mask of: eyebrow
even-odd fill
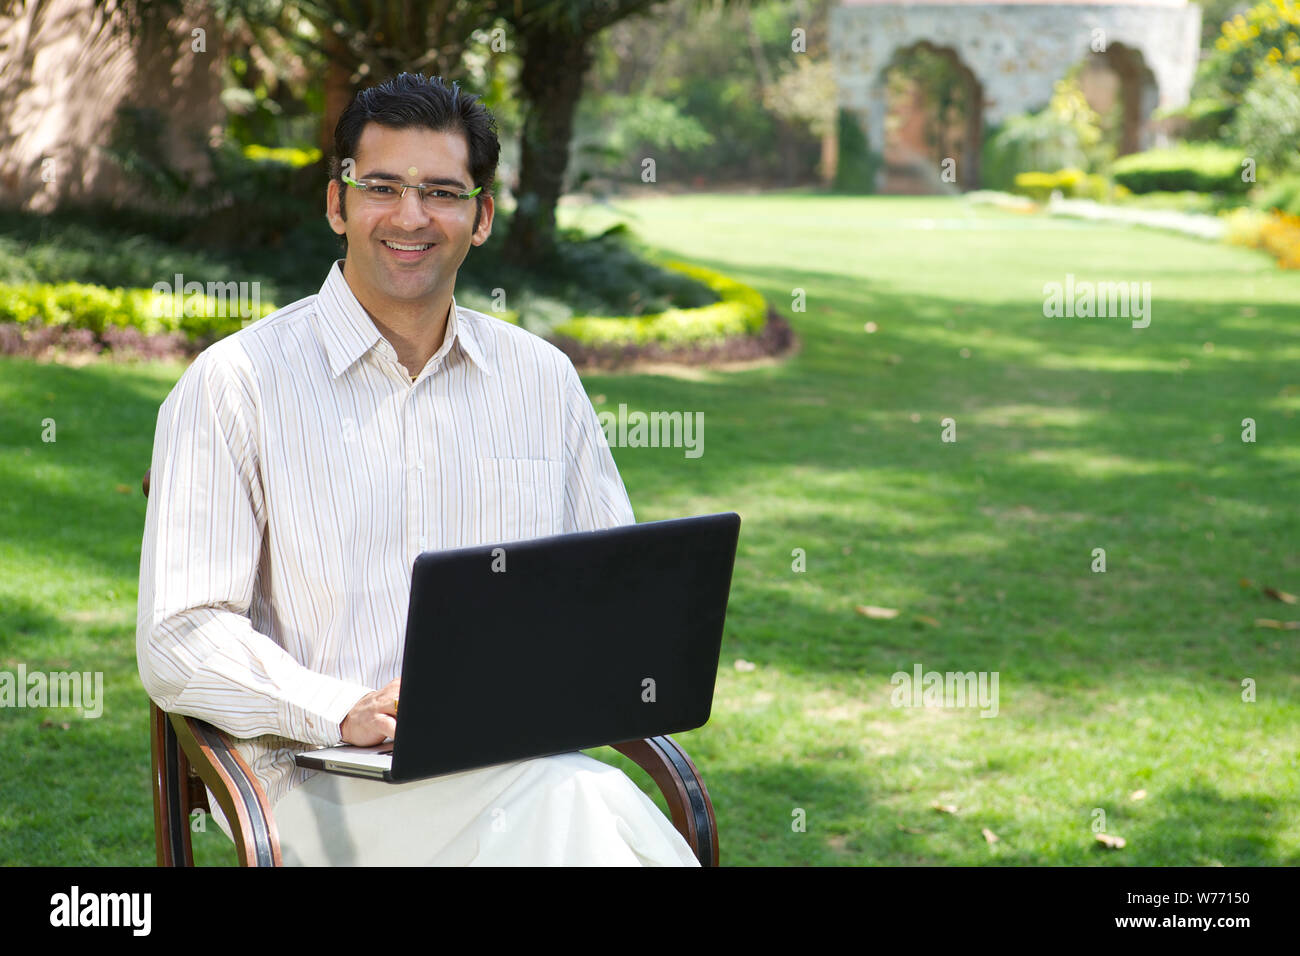
[[[437,177],[426,180],[422,180],[420,184],[454,186],[464,193],[469,189],[458,179],[446,177]],[[371,171],[361,178],[370,179],[385,179],[404,182],[402,176],[386,171]]]

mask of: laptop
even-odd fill
[[[300,767],[398,783],[698,728],[709,720],[740,524],[739,514],[722,513],[420,554],[414,562],[396,730],[393,740],[374,747],[341,746],[299,753],[295,760]]]

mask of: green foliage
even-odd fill
[[[1059,192],[1067,198],[1085,198],[1101,202],[1108,197],[1109,188],[1106,179],[1100,175],[1086,173],[1081,170],[1072,168],[1051,172],[1032,171],[1016,174],[1014,181],[1014,192],[1039,201],[1047,200],[1053,192]]]
[[[1182,125],[1182,137],[1189,141],[1209,141],[1218,140],[1224,127],[1232,118],[1234,110],[1232,106],[1215,97],[1202,96],[1192,99],[1183,107],[1159,109],[1152,115],[1155,120],[1171,119],[1180,121]]]
[[[1191,190],[1199,192],[1245,193],[1250,184],[1242,180],[1242,151],[1228,147],[1210,144],[1184,144],[1173,148],[1151,150],[1122,157],[1115,162],[1112,172],[1115,181],[1135,193]]]
[[[601,178],[623,183],[640,183],[641,159],[646,156],[657,156],[665,148],[687,156],[714,144],[715,138],[695,118],[684,115],[676,102],[649,95],[611,94],[583,97],[579,105],[572,144],[573,156],[568,173],[573,189],[582,189],[591,179]]]
[[[867,140],[853,113],[841,108],[838,117],[838,145],[839,157],[833,187],[835,192],[851,194],[871,194],[875,192],[875,178],[881,163],[881,156],[868,148]]]
[[[1241,145],[1246,154],[1256,160],[1259,165],[1282,171],[1300,170],[1300,70],[1289,70],[1272,63],[1261,68],[1251,86],[1246,90],[1230,127],[1226,129],[1224,138]]]
[[[1277,210],[1292,216],[1300,216],[1300,175],[1294,175],[1273,181],[1268,187],[1260,188],[1252,197],[1252,205],[1261,210]]]
[[[987,137],[982,150],[981,179],[986,188],[1009,190],[1013,188],[1016,174],[1037,170],[1073,168],[1083,170],[1091,170],[1096,150],[1101,142],[1100,117],[1089,107],[1076,81],[1062,80],[1057,84],[1052,98],[1044,109],[1034,113],[1013,115]]]
[[[555,333],[587,345],[712,344],[730,337],[755,334],[761,330],[766,320],[766,304],[761,293],[714,270],[669,259],[663,265],[708,286],[719,296],[720,302],[689,310],[671,309],[661,313],[639,317],[577,317],[555,327]]]
[[[250,144],[243,147],[241,151],[243,156],[254,161],[267,161],[287,165],[296,169],[322,161],[322,154],[319,148],[304,149],[291,147],[268,147],[256,144]]]
[[[1222,23],[1221,34],[1215,42],[1213,51],[1200,65],[1197,81],[1197,93],[1216,97],[1233,106],[1239,104],[1260,73],[1270,66],[1285,68],[1300,81],[1300,0],[1264,0],[1245,13],[1237,15]]]
[[[145,334],[181,332],[191,339],[205,338],[216,339],[242,328],[247,323],[269,315],[276,307],[268,302],[258,303],[258,312],[246,320],[238,314],[240,304],[224,297],[197,293],[181,297],[178,310],[171,295],[156,295],[152,289],[125,289],[78,283],[23,283],[12,285],[0,285],[0,322],[65,326],[88,329],[101,336],[108,327],[134,328]]]

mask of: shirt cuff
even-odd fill
[[[304,688],[304,693],[296,695],[294,699],[281,701],[281,722],[289,739],[325,747],[343,744],[340,725],[355,704],[373,689],[366,686],[318,674],[311,674],[312,686]]]

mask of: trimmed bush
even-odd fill
[[[1151,150],[1122,157],[1115,162],[1112,171],[1115,181],[1135,193],[1190,190],[1200,192],[1245,193],[1251,185],[1242,179],[1244,153],[1229,147],[1207,144],[1185,144],[1175,148]]]
[[[221,313],[238,312],[229,301],[214,296],[194,294],[182,297],[177,310],[172,296],[158,296],[150,289],[126,289],[76,283],[45,284],[22,283],[0,286],[0,322],[11,321],[23,325],[61,326],[86,329],[101,337],[111,328],[133,328],[146,335],[178,331],[191,340],[202,338],[215,340],[273,312],[276,307],[270,303],[258,303],[258,314],[248,319]]]
[[[1103,202],[1109,194],[1109,185],[1103,176],[1085,173],[1080,169],[1068,168],[1053,173],[1033,171],[1016,174],[1012,191],[1038,201],[1046,201],[1054,191],[1068,198],[1084,198]]]
[[[731,337],[756,334],[762,330],[766,317],[766,302],[756,290],[714,270],[669,259],[661,264],[705,284],[719,296],[720,302],[691,309],[672,309],[656,314],[630,318],[585,316],[571,319],[556,326],[553,333],[592,346],[666,344],[715,344]]]

